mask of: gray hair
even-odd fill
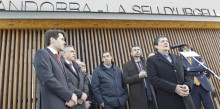
[[[60,53],[63,57],[63,52],[67,51],[67,48],[71,47],[75,48],[71,45],[66,45],[63,50],[63,51],[60,52]]]

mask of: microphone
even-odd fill
[[[178,44],[180,45],[176,45],[169,47],[172,49],[179,48],[188,44]]]

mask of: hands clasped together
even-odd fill
[[[66,106],[71,107],[78,104],[81,104],[86,101],[87,97],[88,96],[84,93],[82,93],[82,95],[80,99],[77,99],[77,98],[76,94],[73,94],[70,100],[71,101],[66,102],[65,105],[68,105]]]

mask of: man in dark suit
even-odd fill
[[[130,49],[130,53],[132,57],[132,59],[124,64],[123,67],[123,73],[124,83],[129,84],[129,97],[130,109],[157,109],[156,100],[156,99],[153,87],[152,86],[149,82],[146,71],[145,62],[145,60],[140,56],[142,56],[142,52],[139,46],[135,45]]]
[[[65,32],[60,30],[48,30],[45,34],[44,40],[47,47],[46,49],[38,50],[35,55],[34,62],[37,78],[38,78],[39,94],[38,101],[39,99],[39,109],[67,109],[71,107],[77,103],[77,98],[73,91],[71,82],[66,73],[66,71],[62,63],[58,54],[59,51],[63,50],[65,43]]]
[[[192,76],[185,70],[181,59],[179,56],[175,55],[169,53],[170,48],[168,40],[166,36],[159,36],[155,38],[154,42],[154,46],[156,49],[157,53],[153,56],[147,59],[147,71],[149,78],[149,79],[155,90],[156,95],[159,109],[195,109],[192,99],[189,93],[192,88],[193,83],[192,78]]]
[[[196,109],[201,109],[201,100],[205,109],[214,109],[214,105],[212,101],[210,93],[211,89],[211,86],[208,80],[208,79],[204,73],[205,70],[207,70],[192,58],[191,57],[187,58],[183,57],[183,59],[182,60],[185,67],[194,78],[194,83],[193,88],[190,94],[191,94],[194,104]],[[188,45],[186,45],[181,47],[184,53],[185,52],[191,52],[192,50],[192,48]],[[205,65],[206,65],[201,57],[195,57],[196,59]]]
[[[78,100],[77,99],[78,104],[72,107],[71,109],[85,109],[85,102],[87,98],[88,92],[89,92],[88,85],[89,84],[87,80],[83,74],[81,72],[80,68],[76,62],[74,61],[76,58],[76,52],[72,45],[68,45],[66,46],[65,46],[63,51],[62,54],[63,57],[60,59],[63,61],[64,65],[67,69],[67,73],[73,85],[74,92],[77,96]]]

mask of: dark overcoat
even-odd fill
[[[73,70],[69,65],[64,59],[62,56],[61,60],[62,60],[64,64],[67,69],[67,75],[68,75],[70,79],[72,84],[73,84],[74,93],[76,94],[78,99],[81,98],[82,94],[83,93],[87,94],[88,97],[89,95],[89,89],[88,87],[89,83],[88,78],[87,80],[85,76],[82,72],[81,74],[81,70],[80,68],[77,64],[77,63],[73,61],[72,64],[75,69],[75,71],[73,71]],[[70,108],[73,109],[85,109],[85,101],[83,104],[79,104],[72,107]]]
[[[38,92],[39,98],[38,97],[39,102],[39,109],[66,109],[70,108],[66,106],[65,103],[71,99],[73,92],[72,85],[68,76],[67,75],[65,68],[63,68],[56,56],[47,48],[43,50],[38,50],[35,55],[34,61],[34,65],[36,72],[36,73],[38,80],[39,94]]]
[[[145,87],[143,84],[143,79],[140,79],[139,76],[139,72],[140,72],[133,58],[132,60],[131,60],[127,62],[123,65],[123,75],[124,83],[129,84],[129,99],[130,109],[148,109],[147,98],[146,94]],[[154,105],[155,109],[157,109],[156,99],[155,95],[154,90],[151,84],[149,84],[153,97]],[[145,66],[145,60],[141,58],[141,59],[143,66]],[[144,67],[145,71],[146,71],[146,67]],[[146,78],[148,80],[148,84],[149,82],[148,78]]]
[[[181,85],[185,84],[186,85],[191,89],[192,89],[193,81],[193,79],[191,75],[185,70],[181,59],[179,56],[171,54],[169,54],[172,60],[172,63],[169,62],[162,54],[158,52],[157,54],[151,57],[147,60],[147,67],[149,79],[155,90],[156,95],[159,109],[195,109],[194,106],[191,96],[182,97],[175,93],[176,85],[180,84]]]

